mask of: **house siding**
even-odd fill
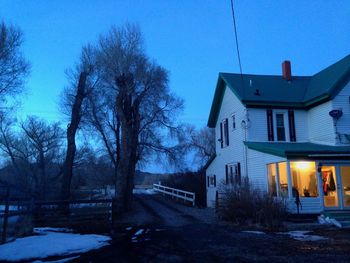
[[[220,185],[225,179],[225,164],[236,162],[241,162],[241,175],[243,176],[247,173],[245,172],[244,155],[245,148],[244,143],[244,129],[242,129],[241,122],[246,119],[246,114],[245,108],[229,88],[225,88],[223,99],[217,121],[215,131],[216,139],[215,137],[216,147],[216,158],[209,166],[206,171],[206,175],[216,175],[217,187],[207,187],[207,205],[211,207],[215,205],[215,197],[216,191]],[[228,118],[229,132],[229,146],[225,146],[221,149],[221,144],[218,140],[220,137],[220,122],[226,118]],[[232,121],[231,117],[235,113],[236,125],[236,129],[232,129]]]
[[[335,145],[335,132],[332,117],[329,116],[329,112],[333,109],[332,101],[328,101],[309,110],[308,113],[308,123],[309,131],[308,133],[309,141],[315,143]]]
[[[350,83],[348,83],[339,93],[333,100],[333,109],[340,109],[343,111],[343,115],[337,122],[337,131],[340,135],[340,140],[337,142],[340,144],[349,144],[350,142],[344,135],[345,134],[350,134]]]
[[[266,165],[270,163],[281,162],[287,161],[285,160],[287,159],[280,157],[260,152],[250,149],[248,149],[248,176],[250,181],[254,186],[263,191],[268,191],[267,169]]]
[[[247,137],[248,141],[252,141],[267,142],[268,140],[267,120],[266,109],[256,108],[249,108],[247,112],[250,120],[250,125],[248,131],[248,135]],[[303,110],[294,110],[296,138],[296,142],[304,142],[308,141],[308,124],[307,111]],[[274,109],[273,112],[274,114],[280,112],[285,113],[286,135],[286,141],[290,141],[289,134],[288,117],[288,113],[287,115],[288,110],[282,109]],[[275,117],[274,118],[274,129],[276,124]],[[276,140],[276,133],[275,135],[275,142]]]

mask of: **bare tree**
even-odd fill
[[[70,197],[71,185],[73,174],[73,168],[76,150],[76,134],[79,128],[84,109],[82,109],[84,101],[93,85],[88,77],[92,75],[93,59],[93,53],[90,47],[84,47],[81,57],[80,62],[77,67],[76,72],[78,72],[79,77],[72,77],[77,81],[73,85],[71,89],[65,89],[65,96],[66,100],[70,113],[70,122],[67,127],[67,147],[65,161],[63,167],[63,172],[61,192],[61,198],[64,200],[68,200]],[[70,94],[74,94],[73,96]],[[72,98],[71,100],[68,98]]]
[[[10,25],[6,25],[3,21],[0,25],[0,102],[4,105],[9,97],[13,99],[12,95],[18,94],[22,91],[25,78],[28,74],[30,69],[29,63],[25,59],[20,49],[22,44],[23,39],[23,35],[21,31],[17,28]]]
[[[53,163],[58,163],[62,161],[60,152],[62,146],[63,132],[58,123],[49,124],[44,121],[32,116],[30,116],[21,126],[25,136],[25,140],[29,141],[29,148],[27,145],[26,151],[30,152],[28,162],[37,169],[34,169],[37,173],[34,179],[36,182],[35,188],[37,192],[36,194],[39,199],[45,200],[48,187],[48,181],[57,175],[55,174],[48,174],[49,165]]]
[[[204,127],[198,130],[194,126],[190,125],[185,128],[187,136],[186,135],[188,150],[194,152],[194,161],[201,169],[205,165],[208,160],[215,154],[215,130],[207,127]]]
[[[101,80],[95,93],[92,97],[90,108],[92,122],[101,136],[103,142],[115,166],[116,180],[116,196],[118,200],[118,210],[121,212],[130,208],[132,197],[133,181],[137,164],[152,154],[159,153],[175,158],[174,152],[180,148],[175,143],[168,145],[168,135],[175,135],[177,131],[176,118],[177,114],[182,108],[182,101],[170,92],[168,85],[168,74],[166,70],[148,58],[144,52],[141,32],[137,26],[128,24],[119,28],[112,28],[108,34],[100,37],[99,43],[96,47],[96,69]]]

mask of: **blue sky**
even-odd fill
[[[67,82],[64,72],[66,68],[71,67],[77,61],[82,45],[96,40],[99,34],[104,33],[113,25],[120,25],[126,22],[135,22],[139,24],[144,35],[147,53],[170,71],[170,85],[173,91],[185,99],[185,111],[181,119],[194,124],[199,127],[206,125],[208,115],[216,83],[218,72],[239,72],[234,42],[233,27],[229,0],[213,1],[194,0],[188,1],[160,0],[138,1],[94,0],[76,1],[68,0],[33,1],[0,0],[0,19],[19,26],[25,34],[24,52],[32,65],[32,72],[27,84],[27,92],[23,100],[23,106],[18,115],[23,117],[28,114],[34,114],[50,120],[62,120],[58,107],[59,96],[60,92]],[[313,74],[350,53],[350,1],[277,1],[257,0],[253,1],[235,0],[235,6],[243,73],[268,74],[281,74],[281,61],[289,58],[292,62],[292,73],[296,75],[306,75]]]

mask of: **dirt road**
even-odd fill
[[[213,210],[187,207],[173,202],[156,195],[136,195],[134,210],[118,221],[112,244],[99,250],[86,253],[72,262],[216,262],[328,262],[350,262],[350,230],[322,230],[316,233],[328,238],[324,241],[306,242],[292,239],[287,235],[276,233],[251,233],[245,232],[240,228],[218,221]]]

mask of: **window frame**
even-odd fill
[[[277,110],[273,112],[273,117],[274,125],[273,129],[275,136],[274,141],[279,142],[290,142],[289,125],[288,115],[288,111],[284,110]],[[283,115],[284,140],[279,140],[278,137],[278,129],[277,115]]]
[[[224,118],[220,123],[220,128],[221,144],[221,148],[224,148],[229,146],[229,118]]]
[[[240,162],[233,162],[225,165],[225,184],[228,185],[232,185],[236,184],[240,185],[241,183],[241,171]]]
[[[232,113],[231,116],[232,125],[231,126],[232,131],[235,131],[237,128],[236,114],[234,113]]]

